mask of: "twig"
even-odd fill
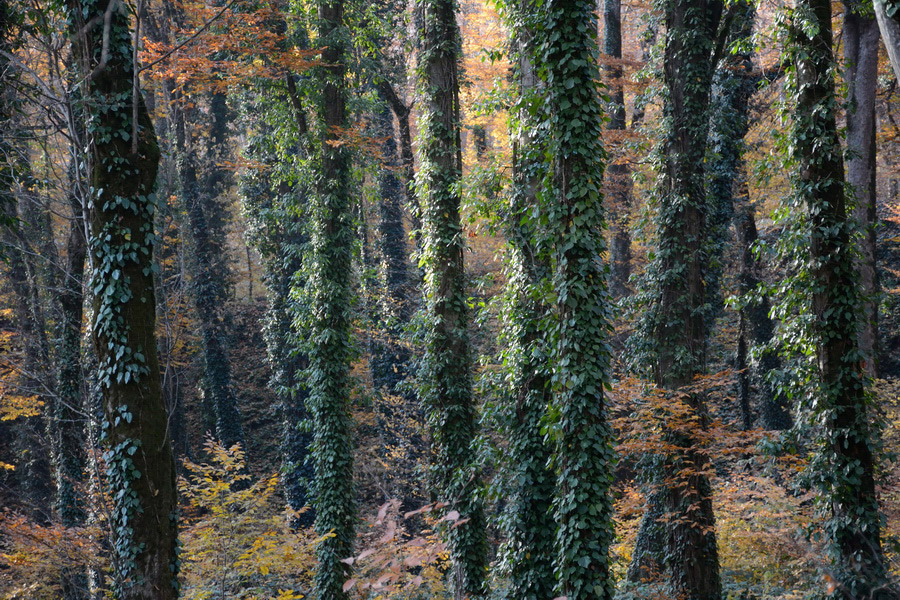
[[[192,41],[207,29],[227,11],[237,0],[231,0],[213,17],[187,38],[160,57],[137,71],[138,74],[153,67],[159,63],[165,60]]]

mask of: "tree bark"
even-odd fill
[[[810,310],[815,317],[811,331],[816,346],[818,377],[815,409],[824,428],[820,451],[827,472],[822,474],[821,492],[832,509],[825,527],[834,556],[835,580],[834,597],[848,599],[894,600],[898,593],[889,581],[881,545],[881,524],[875,488],[875,458],[864,373],[859,348],[860,293],[851,244],[852,225],[845,190],[843,153],[837,128],[831,3],[827,0],[800,0],[797,18],[806,20],[792,27],[794,70],[791,74],[789,90],[796,101],[792,153],[796,165],[795,182],[797,201],[806,209],[810,233],[809,248]]]
[[[847,131],[847,180],[855,195],[854,217],[862,231],[857,262],[863,298],[859,332],[859,348],[865,362],[865,371],[869,376],[878,377],[878,302],[879,286],[876,261],[876,128],[875,109],[878,66],[878,46],[879,30],[876,20],[865,13],[868,9],[856,0],[849,0],[845,2],[844,37],[845,80],[848,86]]]
[[[711,211],[705,188],[706,176],[704,167],[708,144],[710,95],[714,70],[717,65],[723,6],[718,0],[673,0],[667,4],[663,74],[666,87],[665,118],[669,121],[664,142],[664,164],[661,207],[657,228],[657,262],[653,272],[659,280],[652,324],[656,348],[653,370],[656,385],[666,391],[672,403],[682,403],[690,417],[689,421],[667,424],[666,441],[676,448],[663,461],[661,484],[665,487],[664,505],[667,522],[666,564],[673,593],[695,600],[720,600],[722,592],[710,484],[707,474],[709,461],[698,440],[695,428],[705,426],[706,410],[703,394],[690,388],[695,377],[705,372],[707,336],[707,277],[711,254],[710,224]]]
[[[610,292],[615,299],[628,294],[628,283],[631,273],[631,242],[629,218],[632,202],[632,189],[631,170],[620,156],[607,168],[608,186],[611,192],[608,202],[611,207],[610,219],[611,223],[610,266]],[[603,50],[605,55],[613,60],[614,64],[607,67],[606,71],[611,82],[610,87],[609,120],[607,126],[608,130],[624,132],[626,128],[626,118],[624,100],[623,67],[615,62],[622,60],[622,43],[621,0],[604,0],[604,37]]]
[[[459,61],[461,43],[454,0],[426,0],[420,4],[422,10],[420,63],[418,67],[423,111],[419,126],[421,136],[418,181],[422,204],[423,244],[426,290],[426,313],[428,318],[425,355],[421,375],[423,383],[421,397],[425,406],[432,443],[431,487],[435,499],[448,504],[445,511],[456,510],[467,523],[448,532],[453,571],[452,582],[455,597],[477,599],[486,596],[487,553],[483,505],[478,496],[481,479],[472,447],[477,427],[472,385],[472,361],[468,330],[468,313],[463,254],[465,238],[460,218],[460,182],[462,174],[459,87]]]
[[[334,534],[317,545],[319,564],[315,578],[315,591],[320,600],[343,600],[349,596],[343,589],[351,569],[345,561],[353,552],[356,512],[353,484],[353,447],[350,408],[350,330],[352,249],[356,232],[353,222],[350,193],[350,157],[347,148],[338,142],[347,124],[344,4],[341,0],[321,0],[318,5],[318,39],[322,49],[322,64],[319,68],[321,137],[321,174],[313,201],[312,270],[312,326],[309,355],[309,404],[313,419],[314,439],[316,531],[319,535]]]
[[[893,18],[886,13],[885,6],[885,0],[874,0],[874,10],[878,26],[896,79],[900,82],[900,21],[895,14]]]
[[[122,3],[93,0],[67,0],[71,35],[81,82],[90,144],[90,179],[95,193],[89,215],[91,226],[90,250],[93,261],[93,335],[99,362],[98,375],[102,389],[104,416],[102,431],[107,480],[113,505],[109,523],[112,535],[114,588],[119,600],[174,600],[178,595],[177,583],[175,466],[168,433],[167,411],[161,389],[155,330],[155,295],[153,283],[153,191],[160,157],[154,129],[140,93],[133,95],[135,71],[129,13]],[[136,102],[138,124],[131,122]]]
[[[550,307],[540,299],[538,289],[551,279],[550,258],[546,250],[539,249],[536,228],[528,217],[538,207],[547,137],[539,134],[538,123],[528,109],[542,92],[535,62],[535,17],[531,3],[526,0],[517,3],[511,24],[517,28],[513,42],[516,52],[515,72],[518,94],[515,127],[511,134],[513,153],[512,187],[506,233],[510,248],[509,283],[513,290],[513,304],[505,325],[511,346],[513,370],[512,402],[509,408],[509,461],[511,492],[510,496],[507,547],[509,551],[511,596],[523,600],[540,600],[554,597],[556,579],[553,570],[555,524],[552,511],[555,483],[549,464],[552,452],[542,433],[542,424],[552,396],[548,358],[548,339],[541,327],[541,319],[549,313]]]

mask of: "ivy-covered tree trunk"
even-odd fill
[[[632,188],[631,171],[624,157],[620,157],[607,168],[608,187],[611,197],[608,201],[612,207],[610,257],[610,291],[614,299],[628,294],[628,282],[631,275],[631,239],[629,218],[632,202]],[[617,62],[622,60],[622,39],[621,0],[604,0],[604,29],[603,52],[611,63],[606,69],[610,81],[608,130],[624,132],[626,128],[626,120],[623,79],[624,75],[622,66]]]
[[[721,584],[710,483],[707,474],[709,461],[698,440],[696,428],[706,422],[704,395],[689,388],[695,377],[704,373],[708,314],[707,271],[713,250],[710,232],[711,203],[707,200],[705,163],[709,129],[709,107],[713,73],[721,47],[719,27],[723,9],[720,0],[669,0],[665,1],[666,37],[663,70],[665,87],[664,126],[661,179],[658,188],[659,206],[656,218],[656,256],[648,270],[651,306],[644,318],[645,363],[649,363],[656,385],[666,393],[672,403],[683,403],[689,418],[670,419],[665,434],[667,444],[674,448],[664,458],[656,486],[664,488],[664,494],[650,494],[648,500],[662,499],[664,510],[649,506],[648,511],[666,515],[665,561],[673,594],[696,600],[720,600]]]
[[[197,115],[198,111],[180,106],[188,100],[179,97],[171,108],[180,155],[178,159],[181,192],[193,245],[192,269],[193,283],[190,290],[199,321],[204,364],[204,392],[209,396],[205,399],[214,414],[216,439],[226,447],[244,442],[241,418],[231,380],[231,371],[224,311],[230,274],[224,242],[224,208],[219,205],[218,195],[223,192],[220,162],[223,158],[221,147],[227,143],[224,98],[223,94],[213,94],[210,99],[210,128],[204,167],[200,168],[196,145],[187,130],[187,121],[191,115]]]
[[[385,296],[380,299],[379,315],[387,329],[388,340],[381,355],[373,358],[373,376],[376,387],[386,388],[388,392],[395,395],[399,393],[397,386],[406,378],[409,350],[399,342],[403,327],[411,316],[411,295],[412,287],[409,275],[409,258],[406,245],[406,235],[403,224],[403,206],[404,200],[403,185],[397,174],[399,164],[393,114],[386,104],[377,116],[383,166],[378,175],[379,202],[378,209],[378,233],[377,244],[380,258],[379,275]]]
[[[487,564],[484,510],[478,495],[482,477],[475,463],[472,443],[476,434],[476,410],[473,402],[471,349],[468,334],[468,313],[463,256],[464,236],[460,218],[460,181],[462,173],[460,129],[459,76],[460,35],[456,19],[457,8],[454,0],[426,0],[422,2],[421,49],[418,66],[422,113],[420,124],[420,166],[417,183],[422,204],[423,246],[425,274],[427,326],[425,354],[420,374],[422,398],[432,441],[431,488],[436,499],[447,504],[445,512],[457,511],[465,523],[448,531],[453,568],[452,584],[456,598],[483,598],[486,594],[485,580]]]
[[[806,210],[804,247],[796,251],[808,256],[809,273],[808,308],[814,317],[810,331],[816,352],[813,411],[816,423],[822,424],[816,478],[827,510],[825,528],[835,571],[832,597],[846,599],[894,600],[900,593],[889,580],[881,544],[881,523],[875,489],[876,438],[860,350],[858,333],[861,297],[852,244],[853,225],[845,190],[843,154],[837,128],[831,3],[827,0],[799,0],[794,15],[785,63],[789,65],[788,96],[794,104],[790,151],[794,166],[793,179],[797,208]]]
[[[99,363],[97,372],[103,395],[104,420],[101,433],[112,510],[109,516],[115,596],[121,600],[168,600],[177,598],[176,510],[175,467],[168,431],[167,412],[161,391],[155,332],[155,302],[152,255],[156,236],[153,231],[154,186],[160,156],[152,123],[135,82],[130,14],[122,2],[97,0],[68,0],[66,6],[87,124],[85,128],[90,144],[90,179],[93,195],[90,210],[91,236],[89,244],[93,266],[93,334]],[[139,121],[132,121],[135,108]]]
[[[606,155],[601,145],[603,112],[598,84],[597,18],[594,3],[589,0],[552,0],[547,4],[539,51],[547,79],[549,154],[552,159],[552,178],[543,204],[552,245],[555,312],[551,360],[554,370],[554,403],[559,412],[559,444],[556,450],[557,474],[557,494],[554,505],[557,528],[556,572],[559,594],[571,600],[612,599],[614,586],[609,567],[613,504],[610,492],[614,470],[615,457],[603,390],[610,383],[610,298],[607,288],[608,269],[601,259],[606,250],[602,186]]]
[[[540,31],[539,14],[532,2],[526,0],[511,5],[508,28],[516,33],[512,43],[516,53],[514,67],[518,94],[511,138],[513,150],[513,175],[507,229],[510,252],[508,271],[512,305],[504,326],[511,348],[512,379],[511,402],[507,413],[509,438],[508,459],[511,490],[507,520],[507,546],[511,597],[523,600],[538,600],[555,597],[554,544],[556,527],[552,507],[555,490],[555,477],[550,468],[551,450],[542,431],[547,410],[552,400],[548,338],[542,326],[551,309],[541,298],[541,294],[551,282],[550,259],[546,246],[542,247],[535,224],[529,217],[538,206],[545,164],[542,150],[546,150],[546,136],[539,136],[538,121],[530,112],[540,106],[542,88],[535,64],[535,31]]]
[[[315,476],[314,501],[316,512],[316,530],[320,535],[333,534],[318,545],[317,552],[319,563],[315,578],[315,593],[320,600],[341,600],[348,597],[343,586],[349,575],[349,565],[343,561],[352,555],[356,514],[353,484],[353,445],[350,413],[350,327],[352,258],[355,234],[349,189],[350,157],[345,146],[337,142],[347,124],[345,72],[346,30],[343,23],[344,5],[342,0],[322,1],[318,4],[318,37],[322,52],[322,64],[319,68],[319,114],[321,125],[321,176],[312,204],[312,258],[310,288],[312,292],[311,336],[309,350],[309,404],[313,419]]]
[[[267,165],[268,169],[248,171],[238,182],[248,224],[248,239],[261,258],[268,301],[263,330],[271,373],[269,384],[279,399],[279,417],[282,421],[283,435],[281,442],[281,481],[288,505],[296,511],[306,508],[296,519],[295,525],[305,527],[313,525],[316,513],[311,507],[310,487],[314,479],[313,463],[309,456],[312,434],[304,427],[310,416],[306,405],[308,390],[302,377],[309,365],[308,356],[298,334],[298,322],[302,316],[300,306],[292,291],[303,284],[295,280],[303,271],[303,257],[309,238],[309,228],[303,217],[310,215],[309,190],[302,185],[284,180],[278,156],[280,145],[286,143],[307,162],[310,157],[310,140],[306,113],[292,74],[286,74],[284,82],[273,82],[255,97],[249,97],[242,103],[240,118],[257,133],[250,137],[244,152],[247,157]],[[271,124],[270,119],[280,119],[289,106],[295,112],[288,126],[296,129],[297,138],[289,137]],[[288,178],[295,174],[289,168]]]
[[[879,288],[876,266],[876,134],[875,110],[878,69],[878,48],[879,34],[878,25],[867,3],[856,0],[849,0],[845,2],[844,33],[845,80],[848,88],[847,129],[847,180],[855,195],[854,216],[863,232],[859,240],[859,258],[857,262],[863,296],[859,338],[860,351],[863,357],[865,371],[869,376],[877,377],[878,331],[878,298]]]

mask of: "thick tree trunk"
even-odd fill
[[[825,527],[835,558],[835,597],[848,599],[894,600],[899,593],[890,585],[881,545],[881,524],[874,481],[875,459],[865,379],[859,351],[860,296],[851,243],[852,225],[845,193],[843,154],[837,129],[831,3],[827,0],[800,0],[798,10],[808,21],[793,28],[795,70],[791,75],[789,91],[796,100],[792,153],[796,166],[795,183],[798,199],[806,209],[810,232],[809,252],[811,284],[810,310],[815,317],[811,332],[817,348],[818,385],[815,409],[825,430],[821,445],[823,457],[822,492],[831,507],[831,515]]]
[[[531,7],[527,1],[516,5],[513,23],[528,23],[516,32],[514,41],[517,54],[515,70],[518,87],[517,122],[511,137],[513,152],[513,178],[507,229],[510,251],[509,284],[514,290],[514,306],[508,315],[506,326],[513,353],[513,403],[509,408],[509,460],[511,492],[508,510],[508,551],[510,555],[511,596],[523,600],[540,600],[554,597],[556,580],[553,570],[555,524],[552,511],[555,483],[549,464],[552,452],[543,435],[542,423],[552,397],[548,357],[548,339],[541,327],[541,320],[551,308],[539,299],[538,289],[550,279],[550,258],[547,252],[539,251],[535,228],[527,218],[538,206],[538,197],[544,165],[542,151],[546,150],[546,137],[539,136],[536,120],[531,115],[529,107],[541,90],[534,59],[534,15],[529,13]]]
[[[609,547],[612,541],[612,499],[610,493],[615,459],[604,391],[610,380],[611,301],[607,287],[607,272],[601,258],[607,250],[604,237],[606,226],[601,187],[605,155],[601,142],[603,110],[597,85],[597,19],[592,0],[553,0],[539,13],[545,13],[544,31],[553,32],[543,45],[541,70],[546,72],[549,146],[548,155],[552,157],[552,183],[542,207],[547,223],[545,234],[554,259],[553,284],[556,319],[550,333],[555,342],[552,352],[555,404],[559,411],[559,443],[556,456],[557,484],[554,512],[558,525],[555,569],[558,576],[558,593],[572,600],[611,600],[614,588],[609,569]]]
[[[93,334],[99,363],[98,374],[102,390],[105,420],[101,429],[107,479],[113,504],[109,525],[112,535],[114,588],[119,600],[172,600],[178,597],[177,583],[175,466],[168,434],[167,412],[161,390],[155,331],[155,296],[153,282],[153,191],[160,156],[153,127],[140,93],[134,96],[130,16],[123,3],[92,0],[68,0],[67,6],[71,23],[71,34],[81,83],[90,142],[91,186],[96,192],[90,213],[91,231],[90,249],[93,261]],[[138,123],[131,121],[136,102]]]
[[[423,384],[422,397],[428,416],[429,431],[432,437],[432,490],[436,499],[448,504],[445,511],[456,510],[467,523],[448,532],[454,572],[452,578],[455,598],[483,598],[486,592],[487,553],[483,505],[477,494],[482,479],[474,460],[473,442],[477,427],[472,385],[472,362],[468,331],[468,314],[463,255],[465,239],[460,217],[462,162],[460,132],[459,75],[460,36],[454,0],[427,0],[422,2],[421,61],[418,65],[423,114],[419,127],[421,135],[418,183],[422,196],[423,247],[425,268],[427,325],[426,349],[421,374]]]
[[[847,180],[855,195],[854,216],[862,231],[860,242],[860,255],[857,262],[863,299],[859,336],[859,348],[865,362],[865,371],[869,375],[877,378],[878,318],[878,302],[879,286],[876,267],[876,133],[875,107],[878,67],[878,48],[879,30],[875,19],[862,13],[869,9],[855,0],[845,1],[844,36],[845,80],[848,86],[847,131]]]
[[[704,372],[707,340],[706,287],[710,258],[710,205],[705,191],[706,175],[704,168],[709,130],[709,106],[723,4],[717,0],[671,0],[666,9],[666,40],[663,70],[667,93],[664,117],[669,120],[664,146],[665,163],[662,181],[662,197],[657,229],[657,260],[653,271],[659,279],[651,326],[656,347],[653,368],[656,385],[667,391],[672,402],[682,402],[691,419],[681,423],[669,423],[666,439],[676,449],[664,459],[661,483],[665,488],[664,510],[667,520],[666,564],[673,593],[695,600],[720,600],[721,584],[710,483],[706,474],[710,463],[697,438],[695,428],[706,423],[706,409],[702,393],[690,389],[693,379]]]

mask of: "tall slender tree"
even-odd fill
[[[545,166],[546,135],[540,135],[538,115],[542,109],[543,89],[538,72],[536,46],[541,23],[535,2],[525,0],[508,4],[508,29],[516,33],[511,41],[514,54],[513,68],[517,89],[516,107],[512,114],[513,177],[510,191],[507,236],[509,243],[509,280],[511,308],[506,320],[504,335],[508,337],[513,368],[508,421],[510,480],[512,492],[507,514],[508,550],[511,597],[526,600],[553,598],[556,586],[554,563],[556,526],[551,508],[555,490],[555,477],[550,467],[551,447],[542,431],[552,394],[548,349],[549,340],[542,327],[551,309],[541,297],[551,282],[550,263],[546,242],[542,244],[538,234],[540,227],[530,217],[538,206]]]
[[[758,238],[754,208],[750,199],[745,138],[751,125],[750,102],[760,80],[754,69],[753,53],[750,48],[757,9],[749,2],[740,2],[732,5],[732,20],[726,50],[714,77],[710,122],[709,158],[707,162],[707,191],[711,208],[716,248],[712,251],[721,263],[729,222],[733,222],[738,246],[738,289],[743,298],[740,313],[737,365],[739,372],[739,395],[745,428],[753,427],[754,413],[750,398],[751,382],[758,386],[761,423],[768,429],[781,430],[789,428],[792,423],[787,396],[768,380],[768,376],[782,366],[776,353],[767,348],[774,331],[774,324],[769,314],[771,303],[764,297],[757,299],[754,295],[762,279],[762,266],[752,250]],[[710,285],[710,302],[720,303],[718,277]],[[759,360],[750,360],[755,353]]]
[[[613,208],[611,223],[610,268],[610,292],[615,297],[623,296],[629,291],[627,286],[631,273],[631,241],[629,215],[632,202],[632,192],[631,169],[620,157],[607,168],[608,187],[611,193],[610,201]],[[608,130],[624,133],[626,126],[622,58],[622,11],[621,0],[604,0],[603,11],[604,32],[603,43],[603,52],[610,63],[605,69],[610,82]]]
[[[557,495],[554,506],[557,529],[556,573],[559,593],[572,600],[612,598],[614,588],[609,567],[609,547],[612,540],[612,501],[610,493],[615,460],[603,389],[610,384],[610,299],[607,287],[608,267],[600,259],[606,251],[602,183],[606,154],[601,145],[603,118],[599,81],[596,4],[588,0],[553,0],[547,4],[539,52],[547,86],[547,126],[552,169],[542,205],[552,238],[554,318],[551,363],[554,369],[554,404],[559,412],[557,462]]]
[[[900,593],[888,578],[881,542],[881,523],[875,487],[878,430],[873,423],[858,334],[861,307],[860,285],[854,261],[852,205],[845,192],[843,152],[836,123],[835,62],[833,43],[831,3],[826,0],[799,0],[788,30],[787,51],[784,61],[788,71],[787,92],[793,113],[789,144],[794,192],[789,204],[805,217],[797,223],[798,230],[783,236],[794,259],[803,267],[803,278],[796,281],[804,305],[813,318],[806,332],[816,352],[807,404],[819,432],[817,459],[811,467],[822,497],[826,520],[825,525],[834,571],[831,595],[836,598],[896,599]]]
[[[317,549],[319,563],[315,579],[315,592],[320,600],[341,600],[348,596],[342,588],[349,575],[349,566],[344,561],[352,554],[356,513],[353,486],[353,453],[351,420],[349,410],[351,267],[355,233],[350,195],[350,156],[345,144],[340,143],[340,137],[347,125],[346,94],[346,31],[344,23],[344,4],[342,0],[322,0],[318,5],[318,39],[322,49],[322,63],[318,68],[318,104],[321,145],[319,155],[321,175],[312,203],[311,273],[312,305],[311,341],[309,352],[309,404],[313,418],[314,436],[313,450],[315,469],[314,501],[317,533],[334,535],[321,541]]]
[[[152,258],[155,236],[153,231],[154,185],[160,156],[153,127],[136,79],[129,10],[120,0],[68,0],[66,6],[89,145],[91,200],[89,216],[91,228],[89,247],[92,258],[93,334],[99,364],[98,377],[102,388],[104,416],[102,431],[106,476],[113,505],[110,519],[115,595],[122,600],[167,600],[177,598],[176,512],[175,465],[170,442],[166,406],[161,392],[155,333],[155,299]]]
[[[665,8],[666,32],[663,72],[665,86],[661,176],[657,187],[656,252],[647,276],[648,301],[650,305],[642,319],[641,336],[634,336],[640,362],[648,366],[656,385],[666,393],[672,403],[682,403],[690,417],[677,425],[670,421],[665,435],[672,450],[663,458],[661,472],[655,485],[662,489],[647,499],[663,503],[663,508],[648,506],[648,514],[658,513],[666,519],[664,560],[673,593],[697,600],[720,600],[721,584],[707,456],[699,446],[696,424],[704,424],[706,408],[702,393],[689,389],[694,379],[705,371],[709,306],[706,285],[713,246],[710,231],[711,206],[706,193],[706,173],[704,167],[708,141],[710,97],[714,70],[725,44],[728,29],[722,25],[723,5],[719,0],[667,0],[661,5]]]
[[[417,181],[422,208],[427,324],[425,356],[420,376],[432,445],[431,484],[434,496],[468,521],[449,531],[450,549],[453,562],[453,586],[457,597],[482,598],[485,594],[486,556],[485,523],[482,503],[478,496],[481,479],[475,463],[472,443],[476,433],[476,411],[473,400],[471,351],[468,333],[468,313],[463,256],[464,238],[460,217],[460,181],[462,173],[460,129],[459,76],[460,35],[456,18],[457,8],[454,0],[427,0],[422,3],[419,65],[419,92],[422,99],[422,113],[420,121],[419,171]]]
[[[862,229],[862,234],[859,239],[859,257],[857,261],[863,293],[859,340],[866,373],[871,376],[877,376],[878,334],[878,298],[879,287],[876,265],[876,117],[875,112],[878,71],[878,25],[869,3],[856,0],[845,1],[844,34],[845,79],[848,88],[847,109],[847,180],[854,193],[854,216]]]

